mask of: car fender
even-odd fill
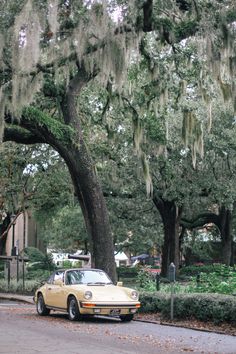
[[[75,297],[77,301],[79,308],[81,307],[80,304],[82,297],[82,293],[80,298],[80,296],[78,296],[78,293],[74,291],[70,291],[67,295],[67,305],[68,307],[68,302],[70,297]]]

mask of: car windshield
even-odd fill
[[[66,285],[77,284],[98,285],[103,285],[112,284],[111,280],[106,273],[100,270],[80,270],[77,269],[69,271],[66,274]]]

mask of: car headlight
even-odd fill
[[[86,291],[84,294],[84,298],[87,300],[91,299],[92,297],[92,292],[90,291]]]
[[[132,299],[134,300],[138,300],[139,295],[137,291],[133,290],[135,291],[130,292],[132,293],[130,294]]]

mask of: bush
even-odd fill
[[[33,295],[35,291],[41,284],[41,282],[37,280],[25,280],[25,285],[23,290],[23,284],[21,279],[18,283],[16,280],[11,280],[9,286],[9,288],[6,280],[0,280],[0,292],[8,293],[6,292],[13,293],[24,294]]]
[[[148,313],[162,312],[162,308],[163,304],[167,301],[168,297],[168,295],[155,292],[156,293],[146,292],[141,292],[140,295],[141,307],[139,311],[139,312]]]
[[[144,268],[143,268],[138,271],[137,279],[140,287],[141,288],[144,290],[149,291],[151,292],[156,290],[156,288],[155,277]]]
[[[53,270],[55,269],[55,265],[53,263],[53,258],[51,254],[44,254],[36,248],[32,247],[27,247],[25,250],[26,255],[28,256],[29,260],[28,268],[34,270],[40,269]]]
[[[123,278],[133,278],[137,277],[139,269],[138,269],[134,267],[126,267],[122,266],[124,267],[117,267],[117,271],[118,279]]]
[[[197,293],[195,292],[202,293],[216,293],[232,295],[230,294],[236,294],[236,271],[232,267],[228,267],[224,265],[218,265],[214,267],[214,272],[208,273],[199,273],[198,283],[196,279],[192,279],[192,281],[189,287],[188,292]]]
[[[25,247],[25,252],[28,257],[30,262],[43,262],[45,258],[45,254],[44,254],[38,249],[34,247],[27,247],[26,249]]]
[[[0,261],[0,272],[3,272],[4,270],[4,261]]]
[[[236,326],[236,298],[233,296],[226,296],[217,294],[179,294],[174,296],[174,319],[189,319],[193,318],[204,321],[212,321],[215,323],[228,322]],[[161,313],[162,318],[170,318],[170,295],[155,293],[140,293],[140,300],[142,305],[140,311],[144,313],[157,312]]]
[[[205,265],[199,264],[201,265],[193,265],[184,267],[180,269],[179,273],[180,275],[195,276],[200,273],[211,273],[217,271],[218,271],[223,267],[225,266],[221,264],[217,264]]]
[[[28,280],[34,280],[41,283],[47,280],[51,274],[53,272],[44,269],[40,269],[36,268],[38,269],[29,269],[25,274],[25,279]]]

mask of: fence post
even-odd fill
[[[200,284],[200,272],[198,272],[196,276],[196,281],[198,287]]]
[[[170,314],[171,320],[173,320],[174,310],[174,290],[175,274],[175,268],[176,268],[173,262],[172,262],[169,267],[169,280],[171,283],[171,309]]]
[[[7,276],[8,290],[9,292],[10,286],[10,261],[8,260],[6,261],[7,271]]]
[[[159,291],[160,289],[160,275],[157,271],[156,276],[156,290]]]

